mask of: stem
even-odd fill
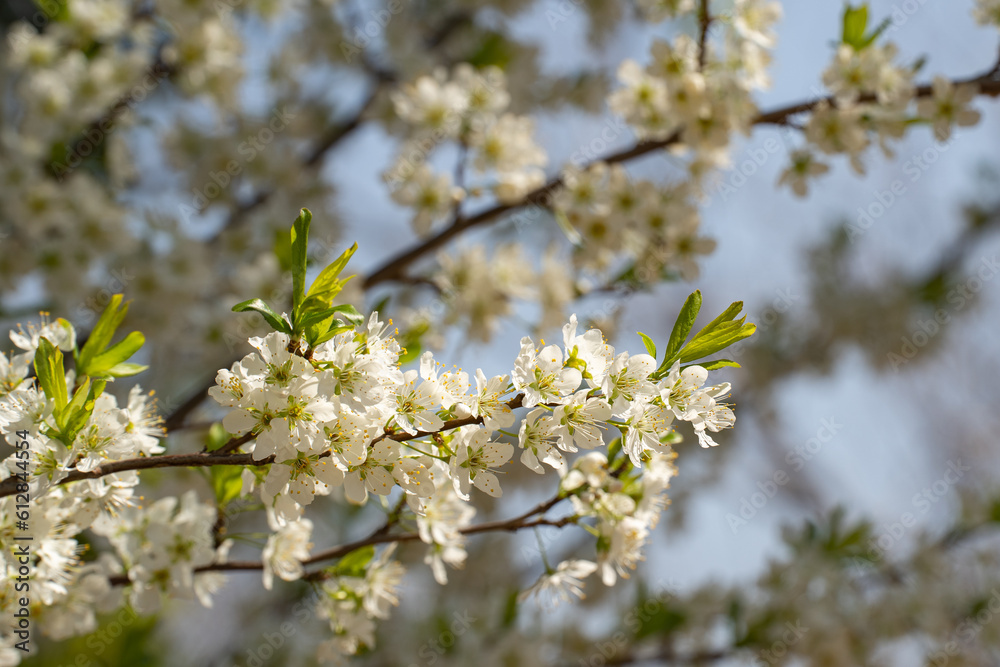
[[[409,443],[404,443],[405,446],[425,456],[447,462],[449,459],[445,457],[439,455],[431,454],[420,449]]]
[[[190,468],[220,465],[261,466],[275,462],[273,455],[261,460],[254,460],[251,454],[234,452],[255,438],[252,432],[232,439],[217,451],[192,454],[181,454],[147,457],[141,457],[107,462],[90,471],[71,470],[68,475],[56,484],[61,485],[85,479],[94,479],[121,472],[154,468],[183,467]],[[387,439],[402,442],[419,439],[467,425],[483,423],[483,417],[471,416],[445,422],[439,431],[427,432],[419,431],[413,435],[403,432],[381,435],[368,445],[370,447],[380,440]],[[0,483],[0,497],[15,495],[19,479],[12,477]],[[505,404],[512,409],[520,407],[524,396],[519,394]],[[331,455],[329,450],[320,455],[321,458]]]
[[[707,55],[707,39],[713,18],[709,10],[709,6],[710,0],[701,0],[698,13],[699,27],[699,52],[698,56],[699,70],[704,68]]]
[[[575,521],[575,516],[558,519],[533,518],[546,512],[566,497],[557,494],[522,514],[509,519],[483,523],[460,529],[460,533],[467,535],[498,531],[515,532],[523,529],[541,526],[562,527]],[[310,565],[338,558],[360,548],[380,544],[420,541],[419,533],[411,532],[393,535],[387,534],[388,527],[384,526],[367,537],[357,541],[333,547],[316,553],[302,561],[303,565]],[[261,571],[264,566],[263,562],[253,561],[232,561],[225,563],[216,563],[193,569],[195,573],[223,571]],[[111,585],[126,585],[130,583],[126,575],[118,575],[108,578]],[[311,580],[324,579],[327,575],[321,569],[305,574],[304,579]]]
[[[398,281],[410,266],[426,255],[436,250],[467,230],[493,222],[504,214],[528,207],[548,208],[552,193],[562,185],[562,177],[556,177],[523,197],[520,201],[493,205],[469,217],[463,217],[431,237],[390,259],[370,274],[364,281],[363,285],[366,290],[381,283]],[[640,142],[627,149],[611,153],[580,166],[584,170],[594,163],[604,162],[610,164],[626,162],[678,143],[681,133],[677,132],[664,139]],[[822,101],[836,107],[836,100],[831,96],[788,105],[759,113],[752,125],[788,125],[794,116],[810,111]],[[972,77],[954,80],[953,84],[978,84],[980,94],[995,97],[1000,95],[1000,67]],[[933,92],[930,83],[915,88],[915,99],[931,96]],[[874,93],[859,96],[858,102],[871,102],[876,100]]]

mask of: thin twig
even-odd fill
[[[373,271],[363,282],[366,289],[385,282],[397,281],[406,274],[406,270],[417,261],[469,229],[493,222],[506,213],[532,206],[548,207],[551,194],[562,185],[562,177],[555,177],[514,203],[495,204],[469,217],[459,219],[456,223],[395,256]],[[836,100],[830,95],[784,106],[760,113],[753,121],[753,125],[788,125],[795,116],[810,111],[822,102],[836,106]],[[584,169],[593,164],[603,162],[611,164],[626,162],[672,145],[680,140],[680,131],[664,139],[640,142],[626,149],[614,152],[585,164],[580,168]],[[979,94],[994,97],[1000,96],[1000,64],[980,75],[954,81],[956,85],[973,84],[979,86]],[[933,96],[933,88],[929,83],[915,88],[915,98]],[[873,93],[859,96],[858,102],[871,102],[876,99]]]
[[[578,517],[572,515],[558,519],[532,518],[542,515],[566,497],[558,495],[539,504],[522,514],[509,519],[482,523],[458,530],[461,534],[470,535],[491,532],[514,532],[524,529],[542,526],[563,527],[576,521]],[[419,532],[391,534],[381,528],[365,538],[319,551],[302,561],[303,565],[311,565],[342,557],[358,549],[378,544],[420,541]],[[264,569],[264,563],[259,561],[231,561],[223,563],[215,563],[195,568],[194,573],[228,571],[258,571]],[[126,575],[118,575],[109,578],[111,585],[125,585],[130,583]],[[322,569],[305,574],[304,578],[314,580],[326,578]]]
[[[218,465],[259,466],[273,463],[275,459],[274,455],[258,460],[253,459],[252,454],[242,454],[234,452],[255,438],[256,434],[252,432],[233,438],[220,448],[211,452],[142,457],[106,462],[89,471],[72,470],[56,484],[61,485],[85,479],[95,479],[122,472],[155,468],[198,467],[208,467]],[[412,434],[403,432],[384,433],[373,441],[369,447],[379,441],[387,439],[399,442],[403,442],[426,437],[472,424],[483,424],[484,418],[480,416],[469,416],[446,421],[438,431],[418,431]],[[0,497],[14,495],[19,481],[15,476],[0,482]],[[522,406],[523,394],[519,394],[505,403],[511,410]],[[331,454],[329,450],[319,455],[325,457]]]

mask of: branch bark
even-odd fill
[[[382,283],[398,281],[405,278],[406,270],[414,263],[467,230],[495,221],[506,213],[535,205],[547,208],[548,200],[553,191],[562,185],[562,177],[555,177],[515,203],[492,205],[469,217],[459,218],[451,225],[390,259],[370,274],[364,281],[364,287],[368,289]],[[831,95],[791,104],[760,113],[753,121],[753,125],[788,125],[795,116],[810,111],[823,101],[835,107],[836,101]],[[628,148],[611,153],[585,164],[583,169],[599,161],[611,164],[626,162],[676,144],[680,138],[680,133],[676,132],[665,139],[640,142]],[[973,84],[978,86],[980,95],[995,97],[1000,96],[1000,70],[995,66],[987,72],[969,78],[953,80],[956,85]],[[915,98],[928,97],[934,93],[931,84],[924,84],[915,88]],[[859,102],[872,102],[876,97],[872,94],[860,96]]]
[[[566,496],[557,495],[510,519],[486,522],[461,529],[460,534],[469,535],[491,532],[514,532],[524,529],[542,526],[563,527],[576,521],[577,517],[572,515],[558,519],[547,519],[540,516],[563,500]],[[320,551],[302,561],[303,565],[312,565],[342,557],[353,551],[368,546],[380,544],[420,541],[419,533],[413,532],[389,534],[383,526],[367,537]],[[264,563],[260,561],[231,561],[224,563],[217,563],[195,568],[194,573],[229,571],[263,571]],[[315,570],[304,575],[305,580],[323,580],[327,574],[321,570]],[[130,583],[126,575],[119,575],[108,578],[111,585],[126,585]]]
[[[273,463],[275,459],[273,455],[260,460],[254,460],[251,454],[234,453],[242,446],[256,437],[253,432],[233,438],[216,451],[133,458],[106,462],[89,471],[71,470],[68,475],[56,484],[61,485],[87,479],[95,479],[122,472],[155,468],[196,467],[208,467],[218,465],[260,466]],[[483,423],[483,417],[471,416],[446,421],[439,431],[419,431],[414,434],[403,432],[383,433],[370,444],[386,439],[402,442],[423,438],[464,426]],[[15,495],[18,482],[17,478],[12,477],[0,482],[0,497]],[[519,394],[505,403],[513,410],[522,406],[523,394]],[[328,450],[319,456],[328,456],[332,453]]]

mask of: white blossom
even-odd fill
[[[288,524],[270,536],[262,552],[263,570],[263,584],[265,589],[272,590],[274,574],[286,581],[293,581],[302,577],[304,570],[302,562],[308,558],[313,525],[308,519],[301,519]]]

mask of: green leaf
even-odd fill
[[[865,48],[874,42],[881,34],[885,32],[892,23],[891,17],[887,17],[881,21],[877,27],[866,36],[863,40],[861,48]]]
[[[212,466],[210,469],[212,487],[218,506],[223,507],[240,496],[242,491],[242,481],[241,474],[243,469],[239,466]]]
[[[721,359],[705,363],[697,364],[706,370],[716,370],[722,368],[728,367],[741,368],[740,364],[734,361],[727,359]]]
[[[331,330],[336,329],[335,325],[337,321],[333,314],[324,313],[312,313],[303,318],[304,322],[300,321],[297,325],[296,329],[305,339],[312,349],[329,339],[333,337],[336,333],[329,335]],[[322,317],[317,321],[312,321],[313,317]]]
[[[342,320],[354,326],[362,325],[365,321],[365,317],[353,305],[345,304],[330,307],[325,305],[319,306],[317,302],[311,303],[314,297],[308,297],[300,310],[296,326],[300,330],[304,329],[311,325],[335,316],[339,316],[338,320]]]
[[[370,312],[380,313],[384,311],[389,303],[392,296],[388,295],[380,300],[371,310]]]
[[[342,288],[349,278],[340,281],[338,277],[359,247],[355,242],[351,247],[344,251],[340,256],[321,271],[310,287],[307,296],[327,299],[327,306],[333,305],[330,301]]]
[[[115,294],[104,311],[77,357],[77,371],[80,376],[101,377],[122,377],[136,374],[147,368],[145,366],[124,363],[130,358],[144,345],[145,339],[143,333],[133,331],[115,345],[110,344],[117,330],[127,314],[129,303],[122,303],[123,295]]]
[[[654,342],[649,336],[642,332],[637,332],[641,338],[647,351],[655,360],[657,353],[656,346]]]
[[[857,7],[849,5],[845,5],[843,17],[842,42],[853,47],[857,50],[863,49],[868,20],[868,9],[867,4],[863,4]]]
[[[91,382],[91,378],[85,378],[84,382],[78,387],[74,394],[72,399],[68,404],[60,416],[64,418],[60,420],[57,416],[57,424],[61,430],[65,428],[69,420],[69,416],[84,409],[90,389]]]
[[[265,302],[258,298],[244,301],[232,307],[233,312],[242,312],[251,311],[260,313],[271,327],[278,331],[288,334],[292,334],[292,328],[286,319],[277,313]]]
[[[115,333],[127,314],[129,305],[127,302],[122,306],[123,294],[115,294],[93,328],[77,358],[77,368],[81,374],[89,374],[92,359],[106,350],[113,338]]]
[[[693,361],[706,357],[752,335],[755,331],[755,324],[743,324],[741,320],[735,328],[728,327],[724,330],[715,334],[695,339],[681,351],[680,361],[684,362]]]
[[[364,322],[364,316],[351,305],[343,304],[320,311],[302,312],[297,323],[298,330],[303,332],[304,336],[310,347],[314,347],[340,333],[353,330],[357,326]]]
[[[695,304],[690,296],[675,325],[666,357],[652,377],[658,379],[666,375],[675,361],[690,362],[709,356],[753,334],[756,326],[745,322],[746,316],[736,319],[743,307],[743,302],[735,302],[700,330],[685,344],[677,350],[673,345],[680,345],[692,327],[697,311],[694,307]],[[700,364],[708,370],[729,366],[739,367],[736,363],[728,360]],[[698,295],[697,305],[700,305],[700,294],[696,293],[691,296]]]
[[[103,352],[91,358],[85,371],[85,375],[96,376],[102,376],[110,369],[128,360],[144,345],[145,337],[141,332],[135,331],[129,334],[123,339]]]
[[[360,312],[351,304],[343,304],[332,307],[332,310],[338,313],[344,321],[354,326],[359,326],[364,324],[366,320],[365,316]]]
[[[66,424],[62,431],[62,439],[68,446],[72,444],[76,436],[83,428],[92,415],[97,399],[103,392],[106,385],[106,380],[95,380],[91,383],[88,378],[75,394],[73,403],[66,411]],[[77,398],[89,384],[84,400],[78,404]]]
[[[338,334],[354,330],[354,327],[350,325],[343,325],[330,328],[325,333],[317,334],[314,339],[306,338],[312,348],[323,343],[331,339]],[[307,336],[309,333],[307,330]]]
[[[205,443],[207,451],[213,451],[220,448],[231,440],[233,436],[227,432],[220,422],[216,422],[211,425],[207,434]]]
[[[69,400],[64,368],[63,355],[61,351],[50,343],[46,338],[40,338],[38,347],[35,354],[34,361],[35,372],[38,382],[46,396],[52,399],[55,405],[55,414],[59,415],[66,407]]]
[[[321,310],[301,311],[295,326],[298,331],[306,331],[311,327],[324,322],[331,323],[335,317],[336,313],[333,309],[328,308]],[[325,332],[328,326],[321,331]]]
[[[344,556],[332,569],[335,576],[340,576],[363,577],[367,567],[374,556],[375,552],[374,544],[353,551]]]
[[[732,303],[729,307],[695,334],[695,339],[706,334],[715,329],[724,323],[733,321],[743,309],[743,301],[738,301]]]
[[[665,352],[665,356],[661,368],[669,368],[677,356],[693,326],[702,305],[702,294],[697,290],[688,296],[674,324]]]
[[[293,223],[290,234],[291,244],[291,267],[293,282],[293,313],[297,312],[305,296],[305,285],[307,266],[307,252],[309,229],[311,223],[312,215],[308,209],[303,208]]]
[[[318,340],[328,333],[333,324],[332,316],[339,312],[348,315],[344,319],[352,323],[360,323],[364,319],[353,306],[345,305],[333,307],[333,301],[345,285],[353,276],[342,279],[338,277],[359,246],[355,243],[324,269],[310,287],[308,294],[293,312],[292,328],[297,335],[304,334],[311,345],[319,344]],[[325,321],[328,323],[324,326],[319,324]]]
[[[422,343],[423,336],[428,332],[430,327],[428,323],[424,322],[420,322],[396,337],[398,343],[401,347],[401,353],[399,359],[400,364],[406,364],[420,357],[423,350]]]
[[[622,441],[621,436],[613,440],[608,446],[607,458],[608,460],[609,468],[613,468],[619,455],[622,453]]]
[[[105,374],[111,377],[117,378],[122,377],[128,377],[136,375],[148,369],[148,366],[134,363],[123,363],[125,362],[117,364],[106,371]]]

